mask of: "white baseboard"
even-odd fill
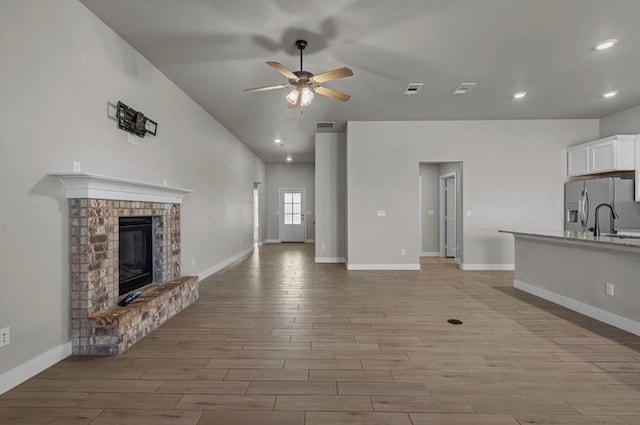
[[[278,239],[268,239],[264,241],[264,244],[281,243],[282,242]]]
[[[412,263],[396,264],[361,264],[347,263],[347,270],[410,270],[420,270],[420,264],[418,263],[410,264]]]
[[[544,289],[516,279],[514,279],[513,286],[518,289],[559,305],[615,327],[640,336],[640,322],[635,321],[601,309]]]
[[[421,252],[420,256],[423,257],[440,257],[440,252],[438,251],[433,251],[431,252]]]
[[[463,263],[462,262],[460,258],[459,257],[455,257],[454,262],[459,265]]]
[[[515,270],[515,264],[478,264],[462,263],[458,263],[461,270],[492,271],[511,271]]]
[[[225,260],[202,272],[198,276],[199,280],[201,281],[212,275],[218,271],[219,271],[230,264],[244,257],[253,252],[254,249],[253,246]]]
[[[304,243],[314,244],[315,243],[315,239],[306,239]]]
[[[343,257],[315,257],[315,263],[346,263],[346,259]]]
[[[62,360],[71,355],[72,351],[72,346],[71,341],[48,350],[45,352],[0,375],[0,395],[15,387]]]

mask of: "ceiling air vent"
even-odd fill
[[[333,129],[335,126],[335,122],[317,122],[315,123],[316,127],[317,130],[323,129],[321,130],[329,129]]]
[[[470,89],[474,87],[477,83],[463,83],[451,94],[466,94]]]
[[[410,83],[407,87],[404,92],[405,95],[411,95],[415,94],[422,88],[423,84],[424,83]]]

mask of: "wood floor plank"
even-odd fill
[[[370,398],[366,396],[343,396],[337,395],[333,396],[315,395],[310,396],[302,395],[278,395],[276,401],[275,410],[295,411],[345,411],[349,412],[368,411],[373,410]]]
[[[205,411],[198,425],[305,425],[305,412],[270,412],[264,411],[259,412],[217,411]]]
[[[422,258],[420,271],[349,271],[343,264],[316,264],[313,244],[269,244],[202,281],[199,300],[118,357],[69,357],[0,397],[0,423],[28,425],[45,424],[96,425],[108,424],[247,425],[320,425],[324,424],[451,425],[527,425],[640,425],[640,338],[513,288],[513,271],[461,271],[451,259]],[[446,323],[451,317],[463,320],[461,327]]]
[[[90,425],[192,425],[197,425],[204,411],[190,410],[145,410],[129,409],[125,410],[111,409],[106,409],[95,418]]]
[[[408,415],[405,413],[389,413],[367,412],[307,412],[305,425],[341,425],[345,424],[354,425],[412,425]]]

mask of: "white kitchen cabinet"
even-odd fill
[[[569,176],[574,176],[588,174],[589,172],[589,150],[588,146],[579,145],[579,146],[567,149],[567,172]]]
[[[567,149],[567,172],[568,176],[576,176],[603,173],[615,171],[627,171],[636,169],[636,136],[630,135],[618,135],[603,139],[574,146]]]

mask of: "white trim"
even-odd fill
[[[201,281],[207,278],[227,266],[236,261],[237,261],[250,254],[255,250],[253,246],[225,260],[202,272],[198,276],[199,280]]]
[[[640,322],[635,321],[601,309],[544,289],[522,281],[514,279],[513,286],[518,289],[541,298],[600,321],[626,331],[640,336]]]
[[[315,257],[315,263],[346,263],[346,259],[343,257]]]
[[[303,242],[306,243],[314,244],[315,243],[315,239],[307,239]]]
[[[440,257],[440,252],[438,251],[430,251],[428,252],[421,252],[420,256],[423,257]]]
[[[420,264],[418,263],[388,264],[377,263],[375,264],[363,264],[347,263],[347,270],[420,270]]]
[[[72,345],[70,341],[52,348],[39,355],[0,375],[0,395],[17,386],[67,357],[71,355],[72,351]]]
[[[264,241],[264,244],[270,244],[277,243],[281,243],[280,239],[268,239]]]
[[[461,259],[458,257],[457,256],[454,260],[454,262],[460,266],[462,263]]]
[[[62,181],[66,191],[66,197],[70,199],[77,198],[119,200],[181,204],[185,195],[192,192],[192,190],[118,178],[86,173],[49,173],[49,175],[57,177]]]
[[[515,264],[485,264],[479,263],[481,264],[465,263],[459,263],[461,270],[474,270],[497,271],[511,271],[515,270]]]

